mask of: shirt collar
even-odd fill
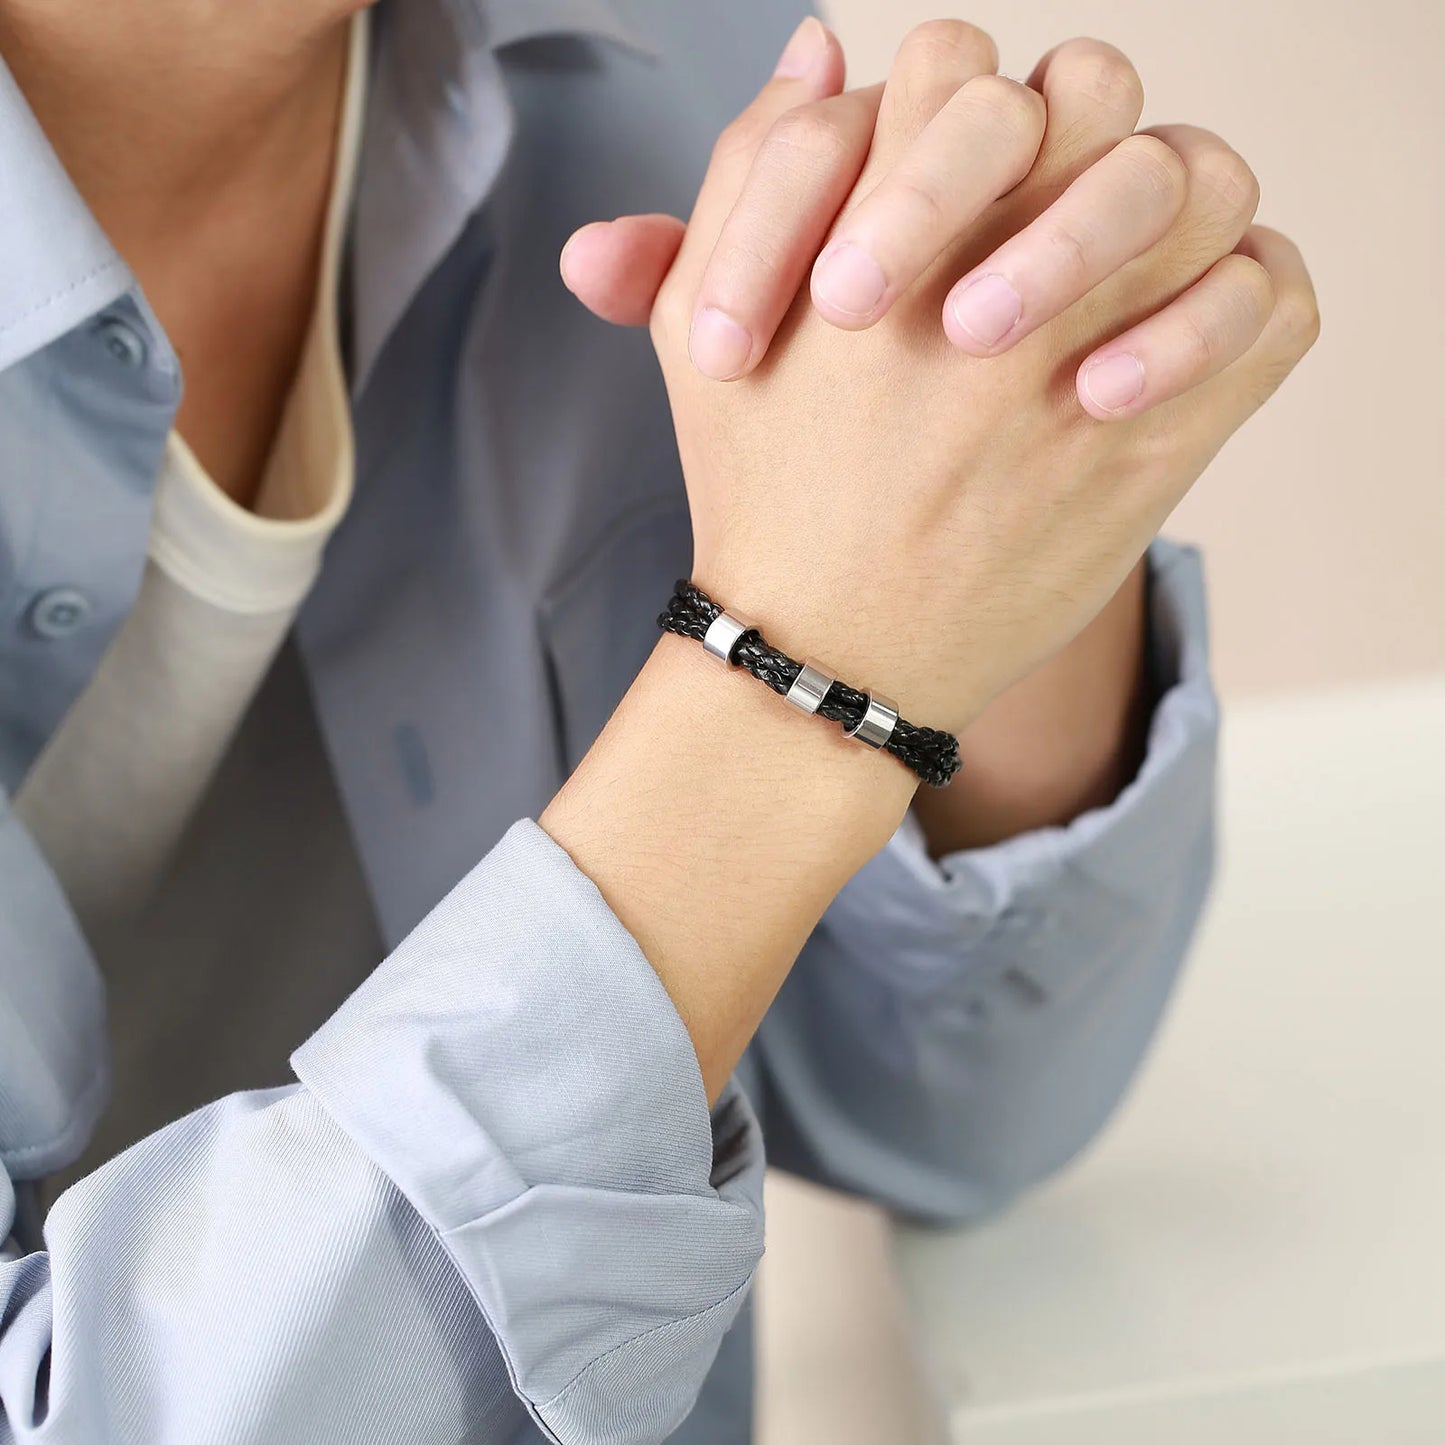
[[[468,39],[496,50],[543,36],[582,35],[605,39],[648,56],[656,56],[657,48],[630,11],[628,0],[449,0],[458,16],[459,28]]]
[[[0,55],[0,191],[0,275],[6,282],[0,297],[0,370],[43,348],[134,287],[134,279],[75,188]],[[659,50],[632,13],[636,0],[431,0],[451,15],[455,35],[464,45],[493,51],[545,36],[580,35],[607,40],[645,56],[656,56]]]
[[[126,292],[133,285],[130,273],[79,195],[42,130],[6,63],[0,56],[0,212],[0,276],[5,279],[0,295],[0,371],[44,347]]]
[[[349,292],[352,382],[357,394],[365,387],[374,363],[406,308],[493,186],[505,162],[512,141],[514,117],[505,76],[507,47],[543,37],[568,36],[603,40],[650,59],[660,53],[632,17],[643,10],[642,0],[394,0],[385,7],[386,29],[374,64],[367,137],[358,183]]]

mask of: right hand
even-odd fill
[[[852,683],[890,693],[915,722],[961,730],[998,693],[1068,642],[1104,605],[1219,446],[1274,390],[1315,338],[1318,312],[1299,252],[1278,233],[1250,225],[1259,192],[1248,166],[1214,135],[1185,126],[1132,136],[1135,119],[1104,103],[1051,92],[1047,106],[1038,91],[992,74],[992,44],[962,22],[921,26],[904,43],[885,88],[833,96],[815,74],[777,76],[720,139],[679,251],[651,309],[651,330],[670,395],[693,517],[696,580],[724,604],[754,618],[785,651],[814,654]],[[954,239],[865,331],[839,331],[798,291],[764,360],[724,386],[701,375],[688,358],[700,291],[728,260],[761,195],[791,194],[800,213],[827,211],[836,237],[892,187],[934,217],[951,207]],[[950,288],[982,262],[1047,238],[1031,225],[1081,175],[1086,179],[1064,198],[1076,236],[1119,210],[1146,217],[1156,239],[1093,279],[1100,258],[1079,255],[1080,294],[1002,354],[966,355],[941,334],[937,319]],[[1126,351],[1146,360],[1143,396],[1117,413],[1082,406],[1090,362]],[[929,179],[947,188],[918,203]]]

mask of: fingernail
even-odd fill
[[[716,308],[706,306],[695,315],[689,338],[689,354],[696,368],[710,378],[722,381],[736,377],[746,365],[752,350],[752,340],[748,331],[724,312]]]
[[[843,241],[828,247],[818,261],[812,282],[812,290],[816,299],[842,314],[861,319],[871,315],[882,300],[887,284],[884,274],[875,259],[858,244]]]
[[[994,347],[1018,324],[1022,310],[1022,299],[1011,283],[999,274],[992,273],[977,278],[954,297],[951,304],[952,315],[958,327],[975,342],[984,347]]]
[[[1114,354],[1091,363],[1083,373],[1082,387],[1089,400],[1102,411],[1119,412],[1141,395],[1145,381],[1144,367],[1138,357],[1131,352]]]
[[[809,74],[821,58],[826,48],[827,30],[816,17],[808,16],[796,29],[782,54],[774,74],[774,78],[802,78]]]
[[[570,281],[568,277],[568,256],[576,239],[577,232],[574,232],[569,238],[560,252],[558,260],[559,272],[564,283],[570,287]]]

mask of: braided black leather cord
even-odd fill
[[[883,748],[915,772],[924,782],[936,787],[946,786],[961,765],[957,738],[947,731],[917,726],[900,717]],[[767,643],[758,629],[749,629],[734,647],[731,660],[779,694],[786,696],[803,665]],[[657,623],[663,629],[700,641],[723,608],[687,579],[680,579]],[[829,688],[816,714],[852,730],[861,722],[868,705],[868,695],[836,679]]]

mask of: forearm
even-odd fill
[[[1149,708],[1145,658],[1147,562],[1141,562],[1101,613],[1061,652],[995,699],[959,739],[964,766],[946,790],[921,789],[913,805],[935,857],[961,849],[983,847],[1041,827],[1066,824],[1087,809],[1107,805],[1136,772],[1143,755]]]
[[[710,1102],[717,1096],[817,921],[844,882],[887,840],[904,816],[916,783],[906,768],[801,715],[752,679],[724,670],[695,643],[665,635],[581,766],[544,812],[539,822],[593,881],[656,969],[694,1042]]]
[[[657,971],[694,1042],[710,1101],[716,1098],[815,925],[843,883],[887,841],[912,799],[935,853],[976,846],[1055,822],[1111,800],[1137,766],[1142,745],[1144,570],[1142,563],[1096,620],[1063,652],[997,699],[964,734],[965,768],[947,790],[918,789],[907,770],[794,713],[767,689],[720,667],[695,644],[665,636],[592,750],[539,821],[591,878]]]
[[[942,870],[928,865],[910,826],[844,888],[805,950],[757,1038],[770,1163],[831,1185],[873,1196],[911,1213],[954,1219],[986,1214],[1050,1172],[1091,1139],[1128,1084],[1155,1027],[1193,934],[1211,874],[1218,714],[1208,669],[1206,599],[1198,554],[1162,541],[1151,550],[1149,596],[1149,727],[1146,754],[1124,793],[1068,827],[960,854]]]

